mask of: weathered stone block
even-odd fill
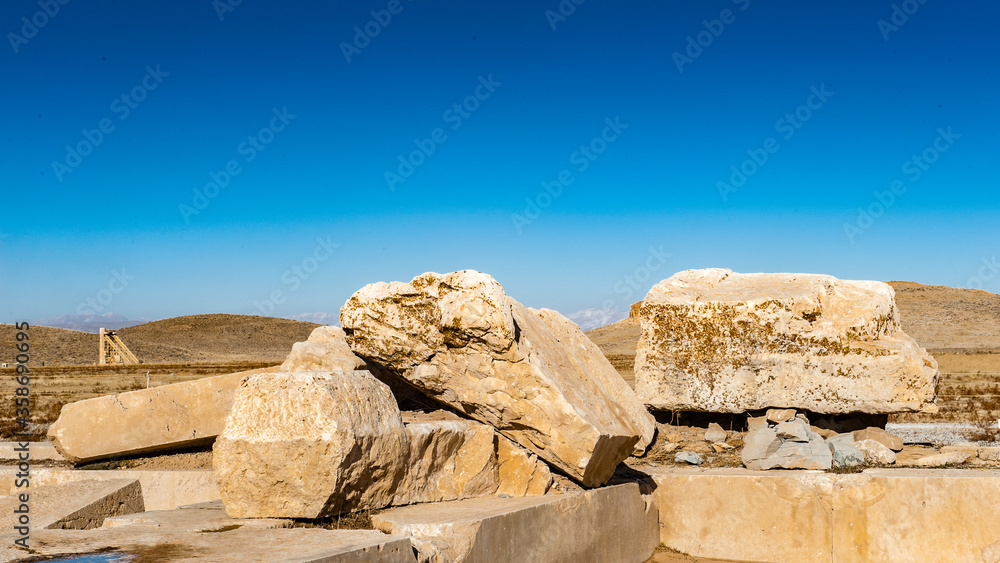
[[[859,474],[840,475],[814,472],[758,472],[739,469],[655,469],[646,470],[656,484],[653,494],[660,511],[661,542],[672,549],[701,558],[760,562],[795,561],[854,563],[921,563],[927,561],[990,561],[1000,544],[1000,503],[986,501],[1000,497],[1000,471],[871,469]]]
[[[222,431],[233,400],[235,390],[246,375],[241,372],[78,401],[64,406],[57,421],[49,428],[48,438],[65,459],[76,464],[112,457],[154,452],[211,443]]]
[[[636,359],[636,391],[643,402],[656,409],[735,413],[772,407],[799,408],[821,413],[867,412],[874,413],[934,411],[937,363],[901,330],[892,287],[880,282],[844,281],[829,276],[800,274],[739,274],[720,269],[683,271],[651,288],[640,310],[642,332]]]
[[[634,451],[644,451],[654,436],[655,421],[599,349],[570,321],[554,311],[528,309],[506,296],[501,286],[489,275],[469,270],[443,275],[427,273],[407,283],[398,282],[370,284],[353,295],[341,310],[341,320],[352,350],[362,358],[395,371],[424,393],[495,429],[588,487],[608,481],[616,466]]]
[[[281,366],[279,371],[348,371],[365,369],[365,362],[353,353],[347,343],[345,334],[341,328],[332,326],[322,326],[315,328],[306,341],[295,343],[289,355]]]
[[[404,421],[387,386],[365,371],[343,372],[290,372],[250,377],[238,391],[230,419],[222,436],[216,441],[214,461],[222,497],[231,516],[317,518],[355,510],[416,503],[435,502],[496,494],[544,494],[553,478],[537,459],[500,442],[492,427],[445,413],[409,414]]]
[[[390,504],[399,481],[404,477],[409,451],[409,440],[394,398],[386,386],[364,371],[345,372],[284,372],[249,377],[239,388],[225,429],[214,445],[214,464],[221,495],[229,515],[236,518],[269,517],[319,518],[357,509],[382,507]]]
[[[374,526],[388,533],[411,537],[422,561],[433,561],[437,563],[517,561],[630,562],[640,563],[647,560],[658,543],[657,512],[652,502],[641,496],[637,484],[626,484],[592,490],[577,494],[505,499],[476,499],[391,509],[373,516]]]

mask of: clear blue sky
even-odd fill
[[[210,312],[286,315],[334,311],[363,284],[470,267],[490,273],[524,304],[569,312],[602,305],[623,311],[655,282],[687,268],[726,267],[739,271],[818,272],[851,279],[900,279],[1000,291],[994,257],[1000,253],[1000,183],[996,169],[1000,145],[998,3],[944,1],[876,2],[651,1],[445,2],[279,2],[210,0],[165,2],[6,0],[0,6],[4,44],[0,49],[0,168],[4,213],[0,214],[0,322],[80,312],[87,298],[106,301],[99,311],[151,318]],[[264,303],[278,290],[281,303]]]

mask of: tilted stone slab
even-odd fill
[[[317,370],[332,371],[342,371],[361,370],[365,368],[365,362],[353,353],[347,343],[344,331],[338,327],[330,326],[321,326],[314,329],[307,340],[293,344],[292,350],[280,367],[280,371],[313,371]]]
[[[634,451],[644,451],[655,433],[655,421],[603,354],[571,321],[554,311],[528,309],[507,296],[500,285],[488,275],[469,270],[443,275],[427,273],[409,282],[374,283],[356,292],[341,309],[341,321],[353,351],[366,360],[394,371],[423,392],[474,419],[487,424],[586,486],[596,486],[608,481],[616,466]]]
[[[901,330],[892,287],[880,282],[839,280],[830,276],[805,274],[740,274],[720,269],[683,271],[651,288],[640,309],[641,335],[636,358],[636,391],[644,403],[655,409],[740,413],[749,410],[777,407],[805,409],[821,413],[864,412],[868,413],[933,412],[938,371],[936,361]]]
[[[406,425],[387,386],[365,371],[341,372],[290,372],[250,377],[239,390],[225,431],[215,444],[214,461],[222,498],[230,515],[241,518],[262,517],[318,518],[361,509],[376,509],[384,506],[461,499],[498,493],[542,494],[551,483],[551,474],[537,468],[538,460],[503,448],[503,466],[498,458],[498,435],[487,425],[451,416],[410,416]]]
[[[78,401],[64,406],[57,421],[49,428],[48,438],[65,459],[76,464],[114,457],[141,454],[192,446],[210,444],[222,430],[233,401],[234,391],[246,374],[236,373]]]
[[[515,561],[552,561],[641,563],[648,559],[659,542],[657,509],[650,500],[640,494],[637,484],[631,483],[570,494],[537,497],[475,499],[390,509],[372,517],[376,528],[392,534],[410,536],[422,560],[441,563]]]
[[[31,529],[67,529],[82,530],[100,527],[106,518],[144,511],[144,506],[141,488],[138,479],[115,479],[111,480],[83,480],[18,489],[11,494],[0,498],[0,530],[9,531],[20,525],[19,519],[27,509]],[[21,495],[27,495],[27,502],[22,502]]]

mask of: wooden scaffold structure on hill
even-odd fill
[[[99,365],[118,364],[123,364],[130,365],[139,363],[137,358],[127,347],[115,331],[100,328],[99,355]]]

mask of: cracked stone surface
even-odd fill
[[[252,375],[239,389],[224,432],[215,443],[213,461],[222,499],[230,516],[244,518],[274,517],[319,518],[351,511],[492,495],[498,492],[521,495],[544,494],[553,480],[549,471],[537,459],[515,446],[506,447],[491,426],[453,416],[432,414],[409,415],[406,424],[388,387],[366,371],[321,372],[311,371]]]
[[[353,295],[341,309],[341,322],[353,351],[366,360],[392,370],[427,395],[497,429],[502,434],[588,487],[606,483],[619,463],[635,451],[645,451],[655,432],[655,421],[603,354],[573,323],[555,311],[529,309],[507,296],[499,283],[487,274],[469,270],[446,274],[426,273],[407,283],[398,282],[369,284]]]
[[[818,413],[849,413],[936,412],[935,393],[939,370],[934,359],[901,329],[893,289],[885,283],[870,281],[847,281],[823,275],[803,274],[738,274],[724,268],[683,271],[654,286],[643,301],[639,312],[642,331],[636,358],[636,391],[644,403],[655,409],[736,413],[774,407],[806,409]]]
[[[345,333],[341,328],[332,326],[320,326],[313,330],[308,339],[303,342],[298,342],[293,345],[292,350],[280,367],[280,371],[301,371],[324,370],[335,371],[348,370],[361,370],[365,368],[365,362],[353,353],[347,343]]]

